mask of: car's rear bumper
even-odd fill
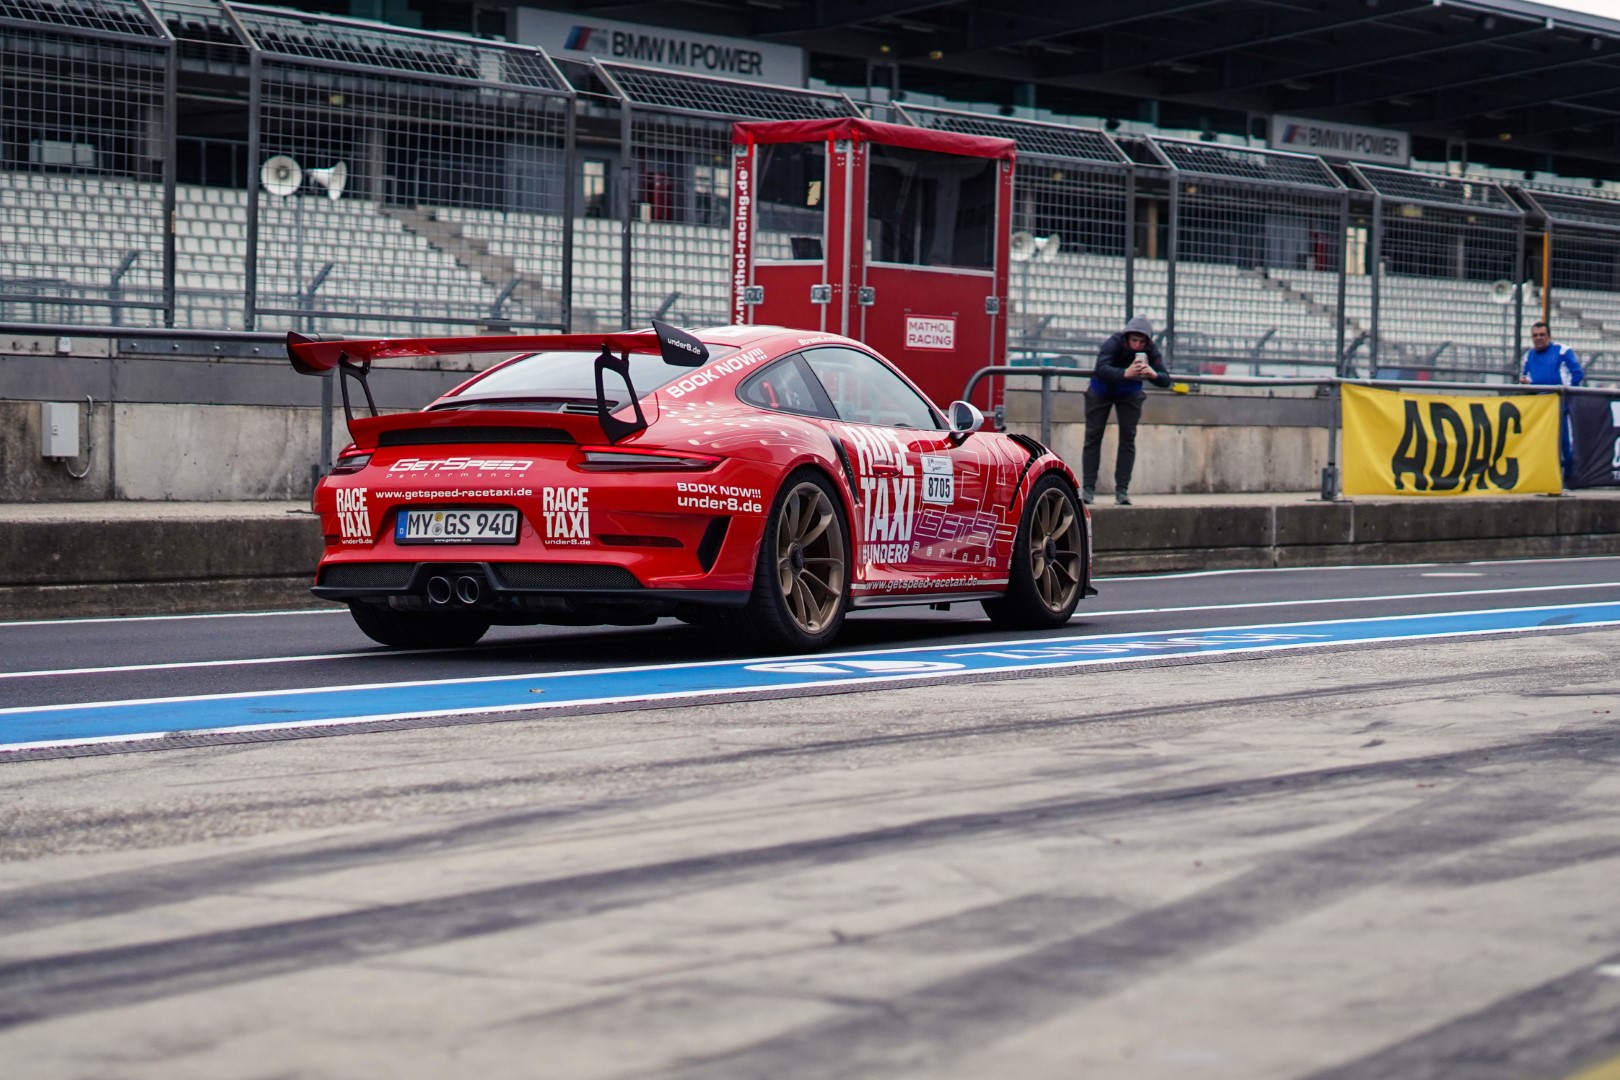
[[[664,614],[687,606],[742,606],[750,596],[747,591],[681,588],[648,588],[624,567],[596,563],[462,561],[352,561],[323,565],[313,595],[338,602],[359,601],[382,603],[405,610],[476,609],[498,614],[579,614],[604,609]],[[464,578],[475,583],[476,600],[467,601]]]

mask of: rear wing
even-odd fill
[[[434,338],[349,339],[331,335],[287,333],[287,353],[293,368],[303,375],[326,376],[337,370],[347,425],[354,434],[355,416],[348,384],[351,379],[361,388],[370,417],[380,415],[368,383],[372,363],[377,360],[492,352],[584,351],[601,349],[594,368],[598,418],[609,441],[613,443],[648,426],[631,380],[628,359],[630,353],[657,353],[672,366],[699,367],[709,359],[708,348],[691,334],[654,319],[651,331],[582,335],[501,335]],[[619,376],[628,391],[635,420],[623,420],[613,416],[604,389],[604,377],[609,371]]]

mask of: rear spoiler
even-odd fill
[[[287,353],[293,368],[302,375],[326,376],[337,370],[346,419],[352,434],[355,418],[347,382],[352,378],[364,393],[370,417],[380,414],[368,383],[372,363],[377,360],[491,352],[583,351],[601,349],[595,367],[598,418],[611,443],[648,426],[629,374],[628,353],[657,353],[672,366],[699,367],[710,359],[707,347],[693,335],[655,319],[651,331],[582,335],[503,335],[433,338],[351,339],[333,335],[287,333]],[[604,375],[610,371],[620,376],[626,387],[636,418],[632,421],[612,417],[604,390]]]

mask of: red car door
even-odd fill
[[[858,521],[854,522],[854,572],[858,597],[933,591],[972,591],[975,585],[1004,581],[1013,536],[1005,521],[1017,470],[997,449],[998,440],[970,438],[957,446],[925,399],[882,362],[858,349],[834,346],[809,350],[804,357],[831,400],[838,418],[827,423],[831,435],[841,443],[855,476]]]

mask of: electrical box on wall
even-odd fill
[[[79,419],[80,415],[79,406],[75,403],[42,402],[41,408],[42,457],[68,459],[79,457],[80,452]]]

